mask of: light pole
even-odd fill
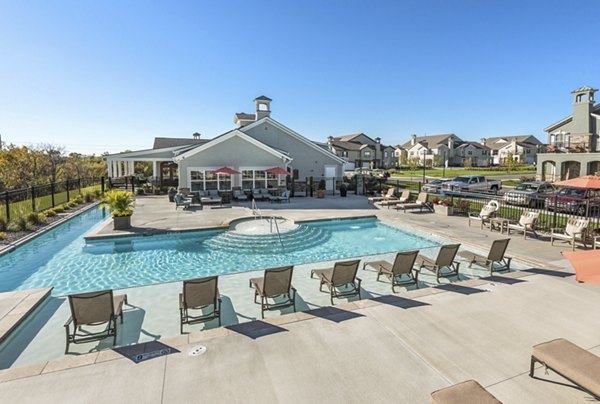
[[[447,162],[446,157],[447,159],[446,154],[446,150],[444,150],[444,154],[443,169],[443,176],[441,177],[445,178],[445,170]]]
[[[426,153],[426,149],[424,149],[423,152],[423,160],[422,164],[423,168],[423,177],[422,182],[424,186],[425,183],[425,169]]]

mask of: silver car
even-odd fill
[[[450,179],[442,178],[438,179],[434,179],[432,180],[428,183],[422,186],[422,190],[423,192],[434,193],[439,193],[442,188],[442,186],[445,182],[450,181]]]
[[[534,182],[525,182],[518,185],[512,190],[505,193],[504,196],[504,201],[508,204],[532,207],[532,208],[539,207],[543,207],[546,199],[556,193],[556,188],[551,183],[540,181],[536,181]]]

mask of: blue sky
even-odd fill
[[[582,85],[600,86],[597,1],[425,0],[403,1],[197,1],[183,2],[117,1],[0,1],[0,132],[3,141],[21,144],[48,142],[63,145],[69,150],[87,153],[113,152],[151,147],[154,136],[187,137],[197,131],[210,138],[232,128],[234,112],[254,112],[253,98],[263,94],[272,98],[272,117],[309,138],[324,141],[327,136],[363,132],[388,144],[404,143],[413,134],[454,133],[467,140],[514,134],[533,134],[546,141],[543,128],[571,113],[571,90]]]

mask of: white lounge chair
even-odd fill
[[[574,252],[576,242],[581,242],[586,248],[587,246],[586,240],[585,238],[586,234],[585,233],[589,224],[589,219],[584,219],[570,218],[567,223],[565,229],[559,228],[553,228],[551,231],[551,244],[552,246],[555,240],[559,240],[570,243],[572,245],[572,249]]]
[[[405,203],[409,200],[410,196],[410,190],[404,190],[398,199],[389,199],[383,200],[380,202],[380,206],[387,206],[389,210],[390,206],[392,206]]]
[[[395,192],[395,188],[393,187],[388,189],[386,194],[385,194],[380,197],[369,197],[368,199],[368,203],[372,204],[379,201],[392,200],[397,200],[397,199],[394,194]]]
[[[471,226],[471,221],[479,221],[482,230],[485,223],[490,223],[490,219],[495,216],[495,212],[499,209],[499,205],[497,201],[494,200],[489,202],[486,205],[482,207],[481,211],[476,215],[472,213],[469,213],[468,221],[468,225]]]
[[[508,224],[507,229],[509,236],[511,230],[523,232],[524,238],[525,240],[528,231],[532,232],[537,238],[538,236],[535,230],[536,223],[539,216],[539,212],[524,211],[521,216],[518,223]]]

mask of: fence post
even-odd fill
[[[32,212],[36,212],[35,199],[35,190],[34,186],[31,186],[31,190],[32,208]]]
[[[135,193],[135,177],[133,176],[131,176],[131,183],[132,191],[130,192]]]
[[[66,188],[67,200],[67,204],[70,200],[69,185],[69,181],[67,178],[66,183]]]
[[[78,178],[78,189],[80,195],[81,193],[81,178]]]
[[[7,222],[10,221],[10,206],[9,197],[9,193],[7,190],[5,193],[5,198],[6,214]]]
[[[105,190],[105,178],[103,175],[101,178],[101,193],[104,194]]]
[[[53,182],[51,182],[51,198],[52,208],[56,207],[55,206],[55,183]]]
[[[310,180],[310,197],[313,197],[313,178],[311,175]]]
[[[557,201],[557,197],[555,194],[554,199],[554,204],[553,221],[553,226],[551,227],[556,228],[557,226],[556,222],[557,220],[557,208],[558,210]]]

